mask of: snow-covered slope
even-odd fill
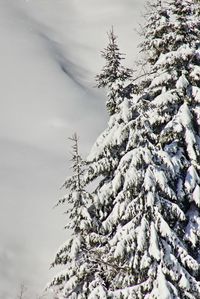
[[[0,299],[8,299],[16,297],[17,289],[21,282],[25,282],[34,293],[39,293],[48,280],[48,270],[51,259],[57,247],[68,236],[62,230],[64,219],[61,212],[51,209],[59,195],[58,190],[67,173],[68,149],[67,138],[76,130],[81,137],[82,152],[86,153],[90,145],[105,125],[106,118],[103,97],[93,88],[94,84],[93,76],[100,70],[102,61],[98,52],[106,45],[106,33],[113,24],[119,37],[122,51],[128,54],[130,65],[134,60],[134,52],[138,43],[133,43],[137,38],[133,29],[137,26],[143,1],[97,0],[56,1],[52,0],[0,0],[0,36],[1,40],[0,57],[0,99],[1,103],[0,118],[0,144],[1,148],[0,163],[0,194],[1,198],[0,221],[0,234],[1,238],[0,251]]]

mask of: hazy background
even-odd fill
[[[13,0],[0,0],[0,99],[1,103],[0,116],[0,222],[0,299],[16,299],[20,283],[26,283],[32,296],[28,299],[36,298],[35,294],[39,294],[53,274],[48,268],[57,249],[66,239],[67,235],[63,228],[66,220],[62,209],[51,209],[55,203],[64,192],[59,189],[65,178],[69,174],[68,165],[70,145],[67,139],[75,130],[80,137],[80,144],[83,154],[87,155],[93,143],[102,130],[106,127],[107,117],[104,106],[105,102],[104,93],[94,89],[94,77],[100,70],[104,63],[99,53],[107,44],[107,33],[112,26],[118,36],[121,51],[127,54],[127,65],[133,67],[138,51],[138,36],[135,30],[140,22],[144,4],[144,0]]]

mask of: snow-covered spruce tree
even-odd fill
[[[130,93],[133,87],[133,84],[126,84],[131,77],[132,71],[129,69],[122,66],[121,62],[124,58],[122,53],[120,53],[119,48],[117,42],[117,38],[114,33],[112,29],[108,34],[109,42],[107,47],[102,53],[102,57],[107,61],[101,72],[96,78],[97,82],[97,86],[100,88],[104,87],[108,90],[107,97],[106,106],[108,111],[111,115],[115,113],[124,97],[130,98]]]
[[[130,120],[134,119],[138,114],[134,107],[137,96],[131,93],[135,86],[131,83],[131,71],[123,67],[121,63],[123,58],[119,50],[113,30],[109,33],[109,42],[108,46],[102,54],[103,58],[106,60],[106,64],[103,68],[101,72],[97,77],[97,86],[100,88],[105,88],[107,92],[107,101],[106,106],[110,117],[108,126],[96,141],[88,157],[87,163],[88,169],[85,178],[87,183],[93,182],[96,178],[98,183],[96,188],[92,195],[95,212],[98,223],[96,234],[97,240],[99,246],[90,252],[93,256],[95,261],[102,265],[103,272],[100,276],[104,281],[108,290],[111,282],[109,273],[117,273],[123,269],[115,262],[111,262],[103,257],[109,251],[108,242],[110,237],[102,226],[102,224],[113,210],[115,197],[115,191],[112,190],[112,179],[114,178],[117,167],[126,150],[130,129],[128,125]],[[91,294],[91,298],[109,298],[109,291],[105,294],[99,294],[95,287]]]
[[[105,272],[109,297],[119,299],[132,299],[136,298],[143,299],[192,299],[200,298],[199,269],[198,257],[199,243],[199,149],[200,145],[199,130],[200,121],[199,64],[199,4],[194,1],[177,1],[173,0],[164,7],[160,1],[153,7],[157,10],[150,12],[145,35],[147,39],[142,47],[148,59],[149,65],[149,76],[141,83],[145,88],[143,94],[135,104],[125,114],[129,116],[123,124],[123,128],[115,126],[112,136],[126,136],[119,142],[114,144],[113,139],[107,138],[104,133],[93,148],[89,157],[92,161],[89,169],[91,178],[100,177],[100,182],[95,191],[96,198],[95,205],[99,215],[100,226],[99,231],[107,240],[102,248],[101,260],[111,267]]]
[[[96,235],[93,233],[93,229],[96,225],[95,217],[93,215],[91,204],[91,196],[85,189],[85,184],[83,180],[84,164],[85,164],[79,154],[78,143],[78,139],[76,133],[70,140],[73,142],[72,151],[72,161],[73,175],[65,181],[64,186],[67,190],[66,195],[59,201],[57,205],[63,204],[66,205],[67,213],[69,216],[69,222],[66,227],[71,230],[72,234],[70,238],[61,246],[56,254],[52,267],[61,266],[62,270],[57,274],[49,284],[47,288],[49,288],[57,295],[59,299],[86,299],[90,298],[90,294],[93,289],[93,285],[95,284],[99,291],[104,292],[104,283],[99,276],[99,271],[102,272],[101,268],[101,264],[95,263],[92,255],[89,256],[88,252],[94,247]]]
[[[160,2],[163,11],[166,11],[166,19],[159,23],[159,20],[152,25],[148,26],[145,37],[151,35],[151,41],[147,40],[142,46],[143,51],[147,52],[147,57],[154,57],[154,59],[149,59],[150,67],[152,74],[150,84],[146,82],[148,86],[146,95],[151,101],[151,110],[148,115],[152,129],[156,134],[156,142],[170,155],[173,160],[177,160],[179,164],[176,188],[181,207],[187,215],[188,224],[185,233],[185,239],[189,241],[191,245],[191,254],[199,261],[200,239],[200,220],[199,216],[200,196],[200,190],[199,186],[200,180],[200,130],[199,126],[200,110],[200,53],[199,49],[200,43],[200,6],[199,1],[179,0],[177,1],[171,1],[166,10]],[[162,45],[159,55],[154,55],[155,44]],[[150,18],[156,20],[157,16],[156,13]],[[165,30],[163,31],[163,24],[165,24]]]

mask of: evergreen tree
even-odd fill
[[[109,290],[111,282],[109,272],[116,274],[123,269],[116,261],[110,261],[104,257],[109,251],[108,240],[109,242],[110,237],[103,225],[104,222],[112,211],[115,204],[115,198],[117,187],[117,180],[115,179],[116,183],[115,187],[112,181],[115,176],[115,172],[119,163],[125,152],[128,145],[130,128],[128,124],[139,114],[134,107],[137,100],[137,96],[133,94],[130,96],[133,86],[130,82],[130,76],[131,72],[129,69],[125,69],[121,64],[121,57],[114,33],[111,31],[109,35],[109,44],[102,56],[106,59],[106,64],[101,73],[97,77],[97,84],[100,88],[104,87],[108,90],[107,109],[110,116],[108,126],[96,141],[88,157],[87,164],[87,172],[85,176],[86,183],[94,182],[96,178],[98,181],[97,187],[92,195],[96,218],[98,221],[96,236],[98,236],[98,251],[95,249],[95,258],[102,267],[104,280],[107,288]],[[101,296],[97,298],[105,298]],[[107,296],[110,296],[108,291]]]
[[[199,175],[200,154],[199,105],[199,94],[200,80],[199,73],[200,67],[199,50],[200,24],[199,17],[200,9],[198,1],[179,0],[177,1],[171,1],[167,11],[168,17],[166,22],[168,25],[164,33],[160,32],[160,36],[163,40],[164,48],[154,62],[150,62],[153,73],[150,84],[147,89],[147,96],[151,101],[151,109],[148,113],[151,128],[156,134],[155,142],[167,152],[173,160],[179,161],[179,168],[176,172],[176,181],[175,189],[182,208],[187,215],[187,220],[188,224],[185,231],[185,238],[191,243],[191,254],[199,261],[200,232],[199,203],[200,197],[199,186],[200,180]],[[152,25],[147,28],[147,36],[149,29],[152,33]],[[152,38],[153,41],[157,33]]]
[[[99,277],[98,273],[101,266],[96,263],[91,252],[90,252],[95,243],[96,236],[92,229],[96,224],[95,218],[92,216],[91,197],[89,193],[85,191],[85,184],[83,179],[84,163],[79,153],[77,136],[76,134],[70,139],[73,143],[72,150],[73,150],[72,157],[72,161],[73,175],[65,181],[64,186],[67,190],[67,194],[60,200],[57,205],[63,204],[67,204],[67,213],[69,216],[70,221],[66,227],[72,231],[71,237],[61,246],[56,254],[52,267],[61,266],[63,270],[55,276],[48,286],[51,289],[55,292],[59,299],[65,298],[72,299],[88,299],[95,288],[102,293],[104,292],[104,284]]]
[[[113,126],[114,132],[103,134],[96,143],[89,157],[91,161],[88,176],[90,180],[100,176],[100,182],[94,192],[95,204],[99,219],[99,230],[105,241],[102,252],[102,259],[105,264],[114,266],[106,274],[108,293],[111,298],[177,299],[199,298],[200,294],[198,253],[199,247],[199,202],[200,198],[199,189],[200,178],[199,169],[200,134],[199,127],[200,112],[199,105],[199,66],[200,60],[199,49],[199,2],[184,0],[172,1],[166,5],[166,9],[159,0],[154,6],[149,15],[145,34],[146,40],[142,45],[142,49],[147,55],[149,66],[149,75],[141,83],[145,89],[135,102],[130,103],[125,115],[129,116],[124,123],[119,112],[114,115],[115,119],[114,123],[120,123],[121,127]],[[117,142],[113,136],[122,136],[125,131],[125,138]]]
[[[108,91],[106,104],[108,111],[111,115],[115,113],[119,105],[122,101],[124,97],[128,98],[132,89],[133,85],[127,80],[131,78],[132,71],[129,69],[122,66],[121,62],[124,58],[122,53],[120,53],[119,48],[116,41],[117,39],[112,29],[108,34],[109,42],[107,47],[102,53],[102,57],[106,60],[106,64],[103,68],[101,73],[97,76],[96,81],[97,79],[97,85],[99,88],[106,87]]]

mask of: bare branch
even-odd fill
[[[24,296],[27,291],[27,288],[25,284],[23,282],[20,286],[19,295],[18,294],[17,299],[25,299],[25,296]]]

